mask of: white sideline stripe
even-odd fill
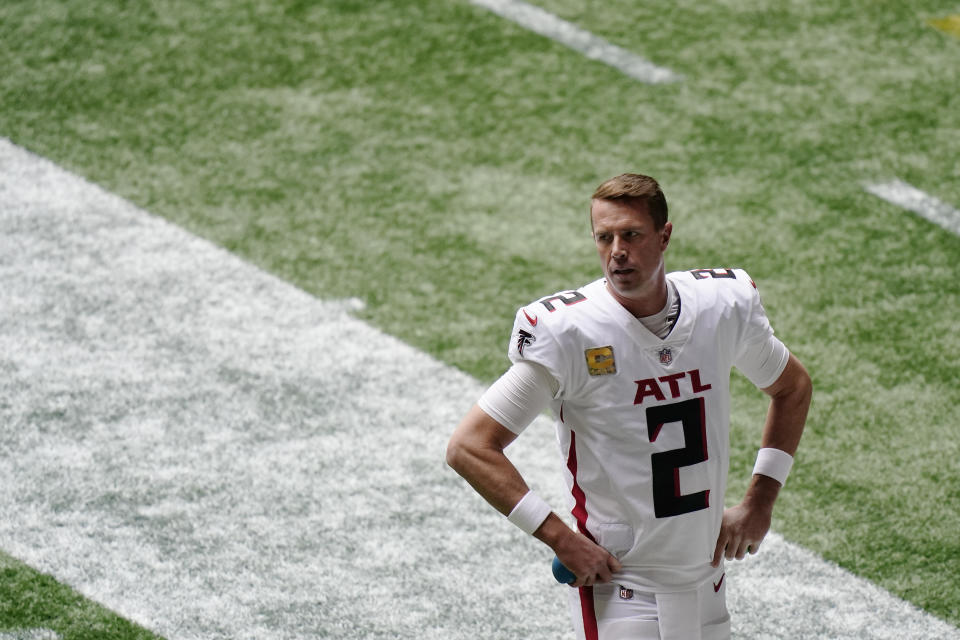
[[[472,4],[485,8],[538,34],[554,40],[583,54],[590,59],[602,62],[621,71],[630,77],[645,83],[655,84],[675,82],[681,80],[682,76],[668,69],[659,66],[627,50],[617,46],[538,7],[519,0],[469,0]]]
[[[22,629],[24,630],[6,631],[0,631],[0,640],[60,640],[61,636],[53,631],[46,629]]]
[[[930,195],[899,179],[895,179],[885,183],[867,184],[864,188],[872,194],[893,204],[913,212],[955,234],[960,236],[960,211],[952,207],[948,204]]]
[[[550,576],[549,551],[508,524],[443,465],[443,449],[452,427],[483,390],[476,381],[348,315],[356,301],[323,302],[0,138],[0,511],[0,548],[169,639],[421,638],[455,640],[489,637],[542,639],[571,638],[563,589]],[[771,533],[758,556],[729,565],[728,595],[736,638],[959,638],[958,630]],[[509,450],[532,486],[559,511],[564,501],[556,445],[550,426],[542,417]]]

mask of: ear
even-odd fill
[[[666,222],[661,232],[661,251],[665,251],[667,249],[672,232],[672,222]]]

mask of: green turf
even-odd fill
[[[949,621],[960,624],[960,505],[958,460],[960,341],[956,328],[960,239],[862,191],[862,183],[899,177],[959,207],[960,40],[927,24],[957,11],[947,2],[856,1],[675,3],[542,1],[537,4],[686,77],[680,84],[647,86],[464,2],[160,2],[145,5],[97,0],[70,3],[41,0],[0,5],[0,134],[209,239],[322,297],[360,296],[373,324],[486,381],[505,368],[505,344],[515,307],[536,297],[588,281],[598,274],[586,220],[587,195],[600,180],[628,169],[654,174],[665,187],[676,226],[667,267],[742,266],[757,280],[776,330],[812,372],[817,391],[797,466],[774,523],[787,536]],[[735,387],[733,492],[741,491],[758,437],[763,399],[740,381]]]

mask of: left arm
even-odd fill
[[[738,505],[725,510],[712,562],[713,566],[719,566],[721,557],[742,559],[747,552],[756,553],[770,526],[774,503],[781,487],[779,482],[767,476],[756,474],[752,479],[743,501]],[[774,384],[762,390],[771,398],[763,433],[761,446],[779,449],[791,455],[795,454],[803,431],[812,393],[812,383],[806,370],[796,357],[790,354],[787,365]]]

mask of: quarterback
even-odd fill
[[[513,365],[480,398],[455,429],[447,448],[447,462],[511,522],[548,545],[576,577],[569,592],[570,613],[580,640],[729,639],[730,621],[726,606],[724,561],[757,552],[769,528],[774,503],[789,471],[804,427],[813,387],[805,368],[774,335],[752,279],[741,269],[701,269],[666,274],[663,260],[672,232],[665,197],[654,178],[628,173],[603,182],[591,197],[591,226],[604,277],[582,287],[550,295],[518,309],[507,353]],[[548,405],[554,414],[575,530],[530,489],[503,451]],[[751,482],[741,503],[728,509],[723,508],[729,460],[730,371],[734,366],[771,398]]]

